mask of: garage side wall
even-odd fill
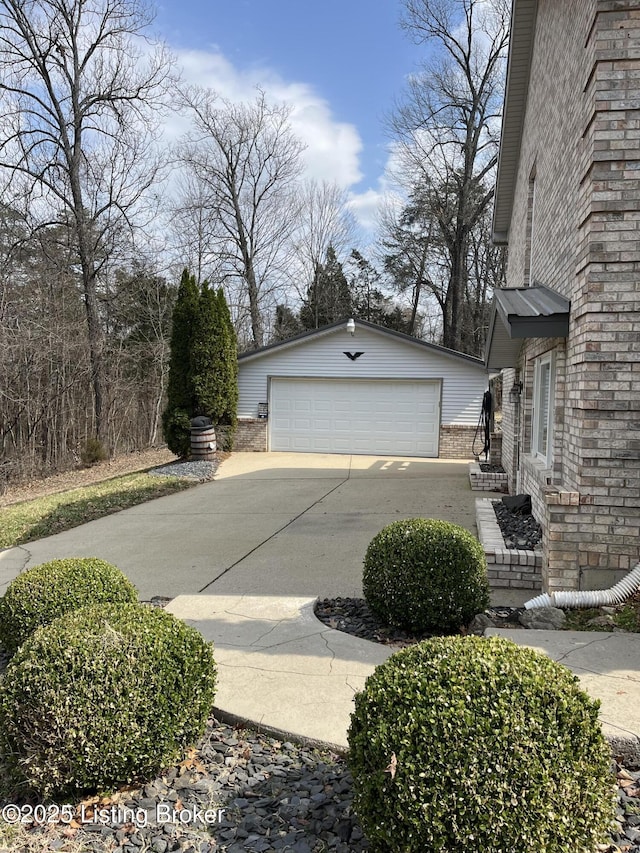
[[[333,329],[287,346],[279,347],[241,361],[239,365],[239,437],[243,431],[243,421],[256,422],[261,406],[268,402],[269,378],[290,377],[352,379],[434,379],[442,382],[440,445],[440,456],[448,458],[471,458],[473,437],[479,418],[483,394],[487,386],[487,378],[483,366],[463,358],[452,357],[419,344],[414,344],[385,333],[357,326],[355,335],[351,336],[345,328]],[[344,353],[362,354],[352,359]]]

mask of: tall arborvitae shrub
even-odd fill
[[[230,449],[236,424],[238,395],[237,374],[237,341],[228,306],[222,289],[215,290],[205,281],[199,289],[194,277],[184,270],[174,311],[167,407],[163,417],[164,436],[170,449],[180,456],[188,456],[190,449],[190,419],[198,415],[208,416],[216,426],[223,425],[221,446]]]
[[[227,435],[228,450],[230,449],[237,424],[238,382],[237,338],[223,290],[220,288],[217,293],[218,313],[220,320],[221,339],[219,368],[221,372],[220,395],[219,423],[228,426]]]
[[[171,350],[169,375],[167,391],[167,405],[163,414],[163,434],[170,450],[180,456],[187,456],[190,451],[190,419],[195,413],[195,396],[192,375],[192,352],[194,340],[194,333],[198,319],[199,305],[199,290],[195,278],[185,269],[182,275],[172,319]]]
[[[224,426],[220,433],[224,435],[222,443],[226,450],[230,448],[236,423],[236,413],[238,398],[237,375],[237,355],[236,338],[229,311],[222,288],[215,292],[206,281],[202,286],[191,354],[192,378],[195,395],[195,414],[209,416],[216,426]]]
[[[194,327],[193,340],[190,355],[191,374],[194,392],[194,414],[208,416],[215,424],[218,420],[217,415],[218,386],[219,380],[216,372],[217,362],[217,351],[219,347],[220,326],[216,294],[205,280],[201,287],[197,316]]]

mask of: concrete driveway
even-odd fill
[[[476,534],[474,496],[469,487],[467,461],[337,455],[274,453],[235,453],[221,465],[214,481],[171,496],[165,497],[29,544],[0,552],[0,593],[22,569],[57,557],[96,556],[118,565],[133,582],[144,600],[156,595],[170,597],[201,592],[220,595],[243,594],[335,597],[361,595],[362,561],[371,538],[389,522],[406,517],[434,517],[457,522]]]

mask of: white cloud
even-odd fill
[[[403,158],[399,146],[391,144],[387,152],[387,160],[383,172],[378,179],[374,188],[369,188],[361,192],[349,192],[348,207],[357,221],[363,233],[368,239],[372,239],[378,227],[381,214],[393,210],[399,210],[406,201],[406,193],[398,178],[406,173],[406,163]]]
[[[385,192],[379,189],[369,189],[360,193],[350,193],[348,203],[348,207],[362,229],[366,231],[374,231],[377,225],[378,215],[380,207],[385,197]]]
[[[348,189],[363,177],[358,164],[362,143],[356,127],[351,124],[337,121],[332,115],[330,106],[309,84],[285,81],[269,68],[255,67],[239,70],[222,53],[181,50],[177,55],[185,81],[212,89],[223,98],[236,102],[253,100],[258,86],[274,101],[287,103],[292,107],[291,124],[294,132],[306,146],[303,156],[307,177],[319,180],[335,181],[341,188]]]

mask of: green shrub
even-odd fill
[[[203,732],[215,695],[216,670],[212,647],[196,630],[162,610],[139,604],[97,606],[70,613],[34,633],[12,658],[0,685],[0,744],[14,776],[40,797],[75,796],[85,791],[102,790],[155,776],[163,766],[175,761]]]
[[[610,753],[598,722],[598,705],[579,688],[578,680],[565,667],[530,649],[521,648],[506,639],[471,637],[432,638],[394,654],[367,679],[364,691],[357,695],[348,736],[350,750],[348,761],[354,780],[354,807],[374,848],[394,853],[467,850],[500,853],[522,850],[556,853],[592,852],[596,843],[605,839],[615,813]]]
[[[103,443],[97,438],[89,438],[86,442],[81,452],[81,461],[86,465],[90,465],[107,460],[108,458],[108,453]]]
[[[167,409],[162,415],[163,434],[169,450],[177,456],[181,458],[185,458],[189,457],[191,450],[191,435],[190,418],[186,411],[178,409],[171,410]]]
[[[217,449],[226,452],[231,452],[233,449],[235,436],[237,429],[237,425],[225,424],[218,424],[215,428],[217,444]]]
[[[364,595],[371,609],[387,623],[413,632],[457,630],[489,605],[489,594],[485,554],[479,541],[460,525],[434,519],[415,518],[394,522],[381,530],[372,540],[367,550],[364,563],[363,584]]]
[[[23,572],[11,582],[0,602],[0,642],[8,653],[13,654],[28,636],[41,626],[48,624],[61,615],[93,604],[137,602],[137,594],[134,586],[117,567],[97,558],[69,558],[47,562],[33,567]]]

